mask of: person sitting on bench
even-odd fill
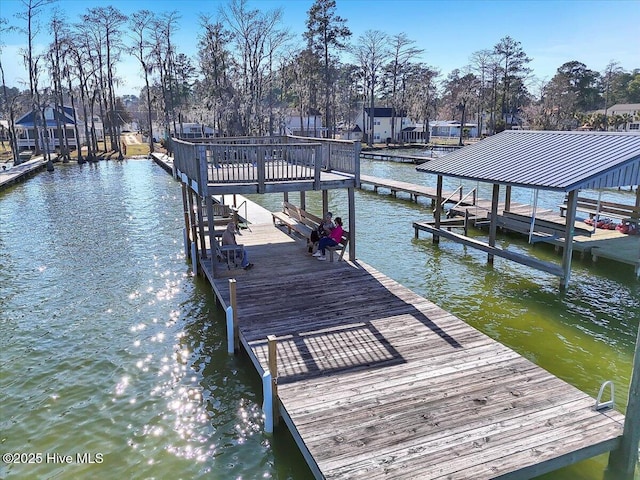
[[[318,246],[318,250],[313,256],[317,257],[318,260],[325,261],[326,259],[326,247],[335,247],[341,242],[343,233],[344,231],[342,227],[342,220],[340,217],[336,217],[335,222],[336,226],[331,231],[329,235],[320,239]]]
[[[236,227],[235,223],[229,222],[227,225],[227,227],[222,236],[222,246],[231,245],[241,247],[242,253],[242,259],[241,266],[243,269],[247,270],[253,267],[253,264],[249,262],[247,253],[245,249],[242,245],[238,245],[235,237]]]
[[[311,232],[310,238],[308,242],[308,250],[309,254],[314,254],[314,249],[321,238],[327,237],[335,226],[332,220],[333,213],[327,211],[322,221],[317,228]]]

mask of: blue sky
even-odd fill
[[[473,52],[483,49],[490,49],[502,38],[508,35],[520,42],[527,55],[534,60],[530,64],[535,78],[549,80],[559,66],[568,61],[578,60],[594,71],[602,71],[611,60],[617,61],[624,70],[640,69],[640,48],[637,43],[640,24],[640,1],[636,0],[513,0],[509,1],[419,0],[337,0],[337,13],[347,20],[354,41],[367,30],[380,30],[390,35],[405,32],[424,52],[422,61],[439,69],[445,77],[454,68],[463,69]],[[201,12],[215,17],[219,9],[227,4],[226,0],[60,0],[55,4],[71,22],[75,22],[89,7],[112,5],[127,14],[144,8],[160,13],[176,10],[181,14],[180,28],[174,40],[182,53],[194,57],[200,29],[198,17]],[[248,7],[269,10],[281,7],[284,13],[284,22],[296,36],[296,43],[301,44],[300,35],[304,30],[307,12],[314,0],[249,0]],[[2,61],[8,86],[15,86],[28,79],[18,51],[26,45],[25,35],[16,33],[3,36],[0,41],[3,45]],[[142,81],[136,60],[130,59],[121,64],[117,73],[124,81],[118,93],[139,94]],[[24,10],[22,0],[0,0],[0,15],[14,25],[23,26],[24,22],[15,18],[13,14]],[[36,40],[41,47],[51,41],[46,25],[53,5],[41,16],[43,27]]]

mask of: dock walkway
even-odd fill
[[[18,165],[13,166],[6,170],[0,171],[0,190],[22,180],[31,175],[45,168],[48,162],[41,156],[31,159]]]
[[[278,389],[281,413],[316,478],[391,479],[420,478],[529,478],[617,447],[625,418],[615,411],[595,412],[593,399],[362,262],[320,262],[305,254],[305,245],[270,224],[253,224],[237,241],[244,244],[255,267],[251,270],[227,271],[221,263],[215,263],[216,277],[212,275],[210,260],[200,262],[222,304],[229,305],[229,277],[236,278],[237,314],[241,341],[260,374],[268,368],[267,335],[278,336]]]

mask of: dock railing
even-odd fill
[[[204,183],[257,183],[259,192],[264,190],[264,182],[314,180],[318,189],[321,171],[334,171],[353,175],[359,185],[360,172],[359,161],[360,143],[356,142],[289,136],[276,137],[226,137],[190,142],[173,138],[174,163],[178,171],[200,186]]]

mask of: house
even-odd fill
[[[290,135],[303,136],[321,138],[326,136],[326,129],[322,124],[322,118],[320,114],[299,116],[301,115],[290,114],[285,116],[283,128],[285,134]]]
[[[406,116],[406,112],[395,112],[395,125],[393,131],[393,140],[392,137],[392,121],[394,121],[394,109],[386,107],[377,107],[373,109],[373,119],[374,123],[373,140],[374,143],[397,141],[401,140],[401,133],[404,128],[413,122]],[[364,108],[363,116],[355,122],[362,132],[368,132],[370,129],[371,108]]]
[[[46,144],[49,151],[53,151],[60,147],[62,142],[63,146],[66,138],[70,148],[75,149],[85,141],[84,134],[84,127],[81,121],[75,116],[72,108],[68,106],[46,106],[44,109],[44,116],[45,130],[40,124],[37,133],[35,126],[35,115],[33,110],[27,113],[15,121],[18,150],[31,150],[35,149],[35,139],[38,134],[38,144],[43,150]],[[80,138],[76,140],[75,131],[76,121],[80,127],[79,132]],[[58,139],[58,121],[62,129],[62,137]],[[38,123],[42,122],[41,115],[38,115]]]
[[[214,129],[204,124],[187,122],[183,122],[178,125],[179,132],[178,130],[176,137],[183,139],[208,138],[215,137],[215,133]]]
[[[618,130],[621,131],[640,132],[640,103],[634,103],[630,104],[616,104],[606,108],[606,116],[609,117],[617,116],[626,117],[627,121],[618,126]],[[605,114],[605,109],[601,109],[590,113],[596,113]]]
[[[460,122],[452,120],[448,121],[437,120],[429,122],[429,138],[459,138],[460,134]],[[424,124],[420,123],[416,123],[406,127],[402,131],[401,140],[408,143],[425,143],[425,137]],[[478,125],[474,123],[466,122],[464,123],[465,138],[473,138],[478,137]]]

